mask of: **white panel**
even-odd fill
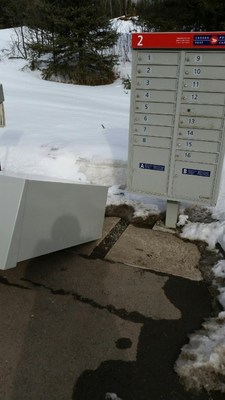
[[[137,78],[136,88],[139,89],[143,89],[168,90],[176,90],[177,86],[177,79],[169,78],[170,79],[162,78]]]
[[[174,176],[173,189],[173,196],[174,198],[190,200],[204,203],[209,204],[212,196],[216,168],[214,165],[206,164],[181,162],[177,161],[179,162],[175,162]]]
[[[174,118],[172,115],[152,114],[151,115],[146,113],[147,114],[136,113],[134,118],[134,122],[137,124],[149,124],[157,126],[172,126],[173,124]]]
[[[224,79],[224,68],[225,66],[221,67],[218,66],[212,67],[196,65],[196,66],[185,67],[184,70],[184,75],[187,77],[193,78],[210,79]]]
[[[138,52],[138,56],[137,59],[138,63],[145,64],[174,65],[178,65],[180,56],[179,52],[166,52],[154,51],[148,50],[150,51],[142,51]]]
[[[1,204],[0,215],[0,269],[5,269],[15,267],[18,261],[48,253],[89,241],[97,239],[101,236],[104,217],[107,194],[107,188],[102,186],[73,184],[73,183],[28,180],[24,178],[18,178],[0,175],[0,200]]]
[[[173,132],[172,127],[162,126],[141,125],[134,125],[134,131],[136,134],[154,136],[167,137],[171,137]]]
[[[207,129],[210,130],[219,130],[222,128],[222,124],[223,120],[221,119],[216,118],[198,117],[191,117],[193,116],[187,117],[181,116],[180,119],[179,125],[182,129],[182,127],[193,128]]]
[[[189,138],[190,139],[178,140],[177,143],[177,148],[181,150],[196,151],[212,153],[215,153],[219,151],[220,149],[220,143],[218,142],[212,142],[197,140],[193,140]]]
[[[186,52],[185,63],[187,65],[199,65],[218,66],[225,66],[225,56],[224,51],[220,52],[210,51],[209,52],[205,51],[201,52],[200,50],[198,51],[190,52]]]
[[[224,105],[225,101],[225,94],[221,93],[211,93],[199,92],[195,92],[194,90],[190,92],[184,92],[182,96],[182,103],[204,104]]]
[[[185,90],[190,91],[198,91],[202,92],[223,93],[225,92],[225,80],[216,80],[210,79],[212,80],[202,79],[198,79],[196,76],[196,79],[184,79],[183,84],[184,92]]]
[[[169,69],[167,65],[165,66],[153,65],[150,63],[147,65],[138,65],[137,68],[137,76],[144,77],[157,77],[166,78],[164,77],[171,78],[176,78],[178,73],[178,66],[170,66],[170,68]]]
[[[107,194],[107,188],[98,186],[73,184],[58,182],[27,181],[27,189],[26,204],[24,210],[24,215],[18,261],[48,253],[65,248],[96,239],[100,237],[103,223],[105,206]]]
[[[221,140],[221,131],[217,130],[197,129],[179,128],[179,137],[181,138],[198,140],[205,141],[211,141],[220,142]]]
[[[180,115],[188,115],[193,117],[196,116],[222,118],[224,114],[224,106],[214,105],[203,105],[197,104],[199,105],[187,104],[182,104],[180,110]]]
[[[134,145],[145,146],[153,147],[166,148],[171,148],[171,139],[159,137],[155,137],[143,136],[134,135]]]
[[[19,180],[15,178],[0,175],[0,205],[1,203],[0,214],[0,269],[5,269],[16,266],[18,253],[19,249],[19,242],[21,231],[21,219],[23,208],[23,199],[25,183],[24,179]]]
[[[131,183],[130,190],[158,195],[167,195],[168,176],[169,164],[170,153],[169,149],[161,149],[133,146],[133,167]]]
[[[148,101],[157,102],[164,103],[162,102],[174,103],[176,99],[176,95],[175,91],[167,91],[159,90],[161,91],[155,90],[145,90],[141,89],[143,90],[136,90],[135,95],[136,100],[139,101]]]
[[[178,160],[182,160],[190,162],[199,162],[204,164],[205,163],[209,163],[216,164],[218,161],[218,154],[211,153],[197,152],[192,151],[188,150],[184,151],[180,150],[177,150],[175,154],[175,159]]]
[[[174,114],[175,105],[170,103],[163,103],[145,102],[141,102],[137,101],[135,106],[135,110],[136,112],[140,112],[152,114],[154,113],[159,114]]]

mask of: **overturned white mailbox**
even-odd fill
[[[0,269],[4,269],[15,267],[17,262],[93,240],[101,237],[104,218],[105,207],[108,188],[101,186],[69,183],[60,181],[45,181],[7,176],[0,174]]]
[[[224,130],[225,108],[225,32],[221,33],[216,32],[185,33],[153,33],[133,34],[132,40],[133,52],[129,155],[129,172],[128,187],[131,191],[144,193],[166,198],[172,201],[179,201],[183,200],[206,205],[215,205],[217,200],[225,149]]]

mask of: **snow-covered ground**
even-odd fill
[[[0,129],[0,159],[1,167],[7,174],[25,174],[64,179],[79,182],[109,185],[108,204],[132,204],[137,215],[144,218],[151,213],[159,213],[165,209],[165,201],[148,196],[130,194],[125,190],[126,180],[128,145],[129,106],[130,102],[129,91],[125,90],[120,78],[111,85],[90,87],[52,82],[42,80],[38,72],[32,72],[27,69],[25,60],[8,58],[12,30],[0,30],[0,80],[4,88],[5,99],[6,127]],[[225,312],[216,318],[206,322],[202,330],[191,337],[190,342],[183,350],[176,366],[177,372],[185,379],[188,386],[204,387],[208,390],[217,388],[225,392],[224,380],[225,376]],[[181,236],[185,238],[205,240],[213,251],[218,241],[225,249],[225,170],[224,168],[217,206],[211,209],[215,222],[208,224],[198,222],[194,223],[186,221]],[[128,21],[117,21],[121,35],[117,48],[120,54],[120,64],[116,69],[123,78],[131,75],[129,40],[133,25]],[[225,292],[223,288],[225,275],[225,261],[214,267],[215,284],[220,290],[219,300],[225,309]],[[216,377],[216,384],[209,385],[206,374]],[[196,354],[189,357],[189,361],[184,363],[187,352]],[[197,377],[198,386],[193,377]],[[182,216],[181,221],[187,220]]]

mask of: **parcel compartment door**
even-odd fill
[[[160,196],[160,195],[167,196],[167,191],[170,155],[170,149],[162,148],[143,147],[139,146],[134,146],[133,149],[132,172],[131,181],[131,185],[130,190],[133,191],[148,193]]]
[[[211,164],[193,163],[188,162],[176,161],[174,166],[173,187],[173,197],[182,200],[182,199],[209,204],[211,200],[212,196],[216,172],[216,165]]]

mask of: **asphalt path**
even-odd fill
[[[173,368],[181,348],[188,340],[188,335],[200,327],[204,319],[211,316],[212,312],[210,295],[206,284],[201,280],[196,281],[156,271],[132,267],[119,263],[79,255],[71,251],[65,250],[21,263],[14,269],[0,272],[0,400],[103,400],[107,399],[138,400],[222,400],[225,396],[218,392],[212,394],[187,392],[179,380]]]

